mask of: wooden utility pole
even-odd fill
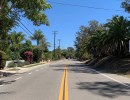
[[[55,31],[53,32],[54,36],[54,59],[55,57],[55,40],[57,32],[58,31]]]
[[[59,43],[59,47],[60,49],[60,45],[61,39],[58,39]]]

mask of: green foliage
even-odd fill
[[[7,67],[9,68],[16,67],[16,64],[14,62],[10,62]]]
[[[40,62],[42,59],[42,49],[39,47],[34,47],[33,52],[33,62]]]
[[[0,25],[4,28],[1,28],[6,30],[6,31],[10,29],[11,28],[13,27],[16,22],[16,20],[19,20],[21,16],[23,16],[31,20],[31,22],[32,20],[34,25],[38,25],[42,24],[49,25],[49,23],[47,17],[44,13],[44,11],[51,8],[51,5],[45,2],[47,1],[43,0],[1,0],[0,3],[1,4],[0,7],[0,22],[2,22]],[[6,23],[3,22],[5,22],[6,20]]]
[[[75,51],[73,47],[69,47],[67,48],[68,56],[71,58],[75,58]]]
[[[67,49],[63,49],[61,52],[61,56],[64,58],[66,58],[68,56],[68,52]]]
[[[44,35],[43,35],[41,30],[36,30],[34,33],[34,35],[30,37],[32,40],[36,40],[37,42],[37,46],[41,45],[40,44],[40,41],[43,39]]]
[[[76,48],[76,54],[79,59],[84,59],[86,56],[86,58],[91,57],[88,55],[90,55],[94,58],[100,58],[108,56],[126,56],[128,53],[128,49],[129,45],[128,45],[130,38],[130,21],[127,20],[127,18],[125,18],[122,16],[115,16],[110,20],[103,26],[102,25],[98,27],[97,28],[95,31],[90,31],[91,34],[88,34],[87,31],[83,31],[86,30],[90,29],[88,28],[82,27],[82,29],[77,35],[75,44]]]
[[[5,66],[6,61],[8,58],[7,54],[5,52],[1,51],[0,52],[0,69],[3,69]]]
[[[76,52],[76,57],[80,60],[84,60],[89,58],[91,56],[87,55],[88,53],[87,48],[88,38],[92,35],[97,31],[97,29],[101,27],[101,25],[98,25],[98,22],[94,20],[95,21],[91,21],[90,20],[89,25],[88,27],[82,26],[80,27],[80,31],[75,34],[77,35],[76,38],[75,42]]]
[[[18,32],[18,34],[15,30],[13,33],[12,31],[10,35],[9,33],[8,39],[10,40],[10,45],[9,49],[11,49],[8,51],[12,51],[10,52],[12,53],[8,52],[11,58],[14,59],[20,59],[20,51],[21,43],[24,39],[24,34],[22,32]]]
[[[26,42],[22,44],[21,43],[20,50],[20,55],[22,58],[22,59],[26,60],[26,57],[24,53],[27,51],[33,51],[33,49],[32,44],[30,40],[26,40]]]
[[[117,56],[121,56],[126,55],[127,52],[128,54],[128,42],[130,39],[130,32],[129,34],[130,30],[130,26],[129,28],[130,24],[130,21],[127,20],[127,18],[125,18],[122,16],[114,16],[106,25],[106,26],[109,30],[108,31],[107,37],[104,39],[104,43],[111,49],[107,52],[110,52],[112,55]]]
[[[44,59],[47,60],[52,60],[52,53],[51,52],[47,52],[45,53],[44,54]]]
[[[22,67],[26,65],[28,65],[28,63],[26,62],[17,61],[17,63],[11,62],[9,63],[7,67],[9,68],[18,67]]]
[[[122,6],[125,10],[126,11],[130,13],[130,1],[128,0],[124,0],[126,1],[122,2]]]

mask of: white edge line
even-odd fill
[[[0,85],[1,88],[3,85]]]
[[[29,75],[33,73],[30,73],[32,72],[28,73]]]
[[[23,77],[19,77],[14,80],[18,80],[22,78]]]
[[[100,73],[100,72],[90,68],[89,69],[99,74],[112,80],[123,85],[127,87],[130,87],[130,86],[122,82],[111,77],[107,75]]]

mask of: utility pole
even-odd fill
[[[55,40],[57,32],[58,31],[55,31],[53,32],[54,36],[54,59],[55,57]]]
[[[59,43],[59,47],[60,49],[60,45],[61,39],[58,39]]]

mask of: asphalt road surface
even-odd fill
[[[130,84],[128,83],[124,83],[125,78],[121,78],[115,79],[116,78],[108,75],[110,74],[105,74],[99,73],[89,68],[81,62],[73,60],[60,60],[62,61],[53,62],[49,64],[46,64],[38,68],[22,74],[16,74],[11,76],[7,78],[0,79],[0,100],[130,100]]]

